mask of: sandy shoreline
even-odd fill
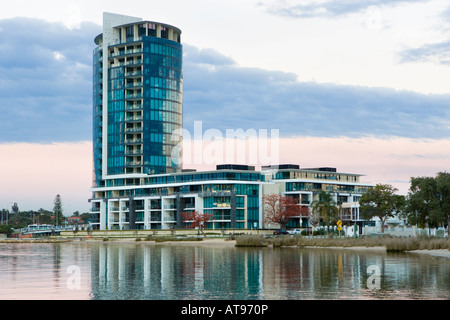
[[[443,257],[450,258],[450,250],[442,249],[437,249],[435,250],[416,250],[406,251],[409,253],[426,254]]]
[[[340,246],[306,246],[302,248],[312,248],[317,249],[315,248],[322,249],[336,249],[351,250],[355,250],[374,251],[386,251],[386,248],[383,246],[365,247],[367,246],[346,246],[348,247]]]
[[[230,240],[222,238],[204,238],[200,241],[164,241],[160,242],[143,240],[144,241],[138,241],[134,238],[111,238],[104,243],[131,242],[138,244],[151,245],[187,246],[207,246],[230,247],[235,247],[236,243],[236,240]],[[292,246],[292,248],[317,249],[349,250],[377,252],[386,252],[386,247],[382,246],[367,247],[365,246],[350,246],[346,247],[342,246],[308,246],[302,247]],[[41,243],[45,242],[50,243],[55,243],[86,242],[103,242],[103,239],[83,238],[78,237],[78,238],[71,239],[43,241],[37,240],[18,240],[14,241],[8,240],[0,241],[0,243]],[[406,253],[427,254],[435,256],[450,258],[450,250],[444,249],[431,250],[423,249],[419,250],[403,251]]]
[[[166,241],[160,242],[150,241],[141,241],[136,243],[142,243],[146,244],[146,243],[154,245],[174,245],[179,246],[177,245],[186,246],[220,246],[235,247],[236,242],[235,240],[217,239],[213,239],[202,239],[202,241]]]

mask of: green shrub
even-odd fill
[[[13,232],[12,228],[8,225],[0,225],[0,234],[11,234]]]
[[[150,240],[154,240],[156,242],[176,241],[202,241],[203,239],[204,238],[198,237],[181,237],[181,238],[174,236],[155,236]]]
[[[268,245],[269,241],[262,236],[256,235],[244,235],[242,236],[236,236],[235,238],[236,242],[235,246],[238,247],[264,247]]]
[[[296,237],[277,237],[273,239],[272,242],[273,247],[292,246],[297,246],[298,244],[298,238]]]

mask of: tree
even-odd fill
[[[18,203],[14,203],[12,207],[12,212],[13,214],[17,214],[19,212],[19,208],[17,204]]]
[[[57,226],[63,222],[64,220],[63,216],[62,203],[61,196],[58,194],[57,194],[54,201],[54,205],[53,212],[55,215],[55,225],[57,225]]]
[[[265,222],[270,223],[275,223],[279,224],[282,230],[285,230],[287,224],[292,218],[302,216],[308,216],[309,210],[306,206],[300,206],[294,198],[286,196],[282,196],[277,194],[269,194],[263,196],[264,214],[265,218]]]
[[[27,227],[27,225],[32,224],[33,222],[32,217],[32,213],[34,212],[18,212],[18,213],[11,216],[9,220],[9,225],[16,229]]]
[[[0,225],[0,234],[11,234],[13,232],[12,228],[8,225]]]
[[[440,213],[440,217],[444,223],[447,222],[447,229],[450,224],[450,173],[444,172],[439,172],[436,177],[438,197],[439,199]]]
[[[214,219],[214,215],[212,214],[199,213],[198,211],[185,211],[181,213],[183,217],[183,222],[188,225],[189,228],[199,228],[199,232],[203,233],[203,229],[206,225],[207,222],[212,222]]]
[[[377,184],[376,186],[370,189],[365,193],[362,196],[359,202],[360,206],[361,216],[365,219],[369,220],[377,216],[381,222],[381,232],[384,233],[384,226],[387,219],[395,216],[402,212],[405,205],[405,197],[401,195],[395,195],[398,189],[388,184]]]
[[[82,213],[81,215],[80,213],[80,218],[86,223],[88,223],[91,217],[92,216],[88,213]]]
[[[338,220],[339,210],[337,204],[333,199],[332,195],[327,192],[322,190],[319,194],[318,199],[311,203],[312,207],[313,216],[319,219],[323,219],[328,228],[330,223]]]
[[[38,211],[38,215],[36,217],[36,222],[40,224],[51,224],[53,223],[52,218],[52,212],[44,209],[42,208],[41,207]]]
[[[2,225],[11,223],[9,221],[9,219],[10,213],[8,209],[0,209],[0,216],[1,214],[0,223]]]
[[[449,224],[450,220],[450,174],[445,172],[440,172],[434,177],[421,177],[411,178],[411,183],[407,199],[407,204],[404,216],[407,218],[409,223],[418,225],[420,227],[436,227],[442,224]]]

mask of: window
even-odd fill
[[[164,27],[161,27],[161,38],[168,39],[168,29]]]
[[[151,36],[156,37],[156,25],[151,23],[149,23],[147,24],[148,30],[148,35]]]
[[[134,39],[134,26],[129,26],[127,27],[126,28],[126,40],[129,41],[133,41]]]
[[[242,208],[244,207],[245,199],[244,197],[238,196],[236,198],[236,207],[238,208]]]
[[[237,209],[236,212],[236,220],[244,220],[245,216],[245,210],[243,209]]]
[[[146,34],[146,25],[144,24],[140,25],[139,24],[138,31],[138,35],[139,37],[147,35]]]

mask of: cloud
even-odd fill
[[[190,45],[184,45],[184,55],[183,59],[195,64],[215,66],[224,66],[235,65],[236,63],[232,58],[228,57],[213,49],[209,48],[200,49]]]
[[[258,129],[279,129],[282,136],[304,135],[329,137],[338,136],[358,137],[365,136],[387,137],[394,136],[416,138],[441,138],[450,136],[450,95],[428,95],[405,91],[398,91],[386,88],[374,88],[298,81],[295,74],[260,69],[239,67],[236,63],[218,64],[212,68],[200,63],[186,59],[184,63],[184,126],[189,130],[193,130],[193,121],[202,120],[204,129],[216,128],[224,132],[227,128]],[[185,46],[187,58],[192,47]]]
[[[300,168],[331,167],[337,168],[338,172],[363,174],[362,181],[368,183],[388,183],[397,187],[401,193],[406,194],[410,185],[410,177],[427,176],[432,176],[441,171],[448,171],[448,165],[450,158],[450,139],[416,139],[396,137],[387,138],[363,137],[350,138],[346,137],[323,137],[298,136],[294,137],[281,137],[278,141],[278,149],[270,150],[268,160],[277,160],[281,163],[298,164]],[[187,158],[185,153],[184,163],[185,167],[200,170],[214,170],[216,164],[223,164],[227,147],[219,142],[214,142],[216,147],[212,148],[206,141],[196,149],[203,151],[203,162],[195,162],[191,153]],[[225,163],[243,163],[254,165],[258,171],[260,166],[270,164],[260,155],[261,149],[257,150],[257,157],[249,152],[255,147],[248,145],[236,153]],[[193,150],[192,141],[183,141],[184,149]],[[219,150],[223,148],[223,153],[216,154],[209,158],[209,149]],[[263,155],[267,155],[264,150]]]
[[[281,136],[352,137],[371,136],[382,137],[397,136],[401,137],[438,139],[450,137],[450,95],[428,95],[385,88],[374,88],[299,81],[297,75],[292,73],[239,66],[234,59],[212,49],[202,49],[184,43],[184,127],[191,131],[195,120],[203,120],[203,129],[216,128],[224,132],[228,129],[280,129]],[[0,21],[0,135],[0,142],[32,142],[37,143],[85,141],[92,139],[92,51],[95,45],[92,40],[102,29],[96,24],[81,23],[79,29],[69,29],[61,23],[52,23],[35,19],[15,18]]]
[[[324,166],[336,167],[339,172],[347,172],[364,174],[363,181],[374,183],[385,183],[394,184],[404,195],[408,191],[411,177],[426,176],[433,176],[440,171],[448,171],[448,165],[450,158],[450,139],[416,139],[395,137],[386,139],[370,138],[336,138],[297,137],[280,139],[280,159],[286,163],[298,163],[302,168]],[[417,158],[417,154],[425,155]]]
[[[80,29],[70,29],[60,23],[52,23],[37,19],[23,18],[0,20],[0,111],[2,115],[0,122],[1,131],[0,142],[33,142],[76,141],[87,140],[91,138],[92,83],[92,51],[94,47],[93,38],[101,31],[99,26],[89,23],[80,24]]]
[[[444,65],[450,66],[450,40],[442,42],[426,44],[417,48],[406,49],[400,52],[400,62],[404,63],[415,62],[429,62]]]
[[[297,19],[302,18],[315,18],[319,17],[332,18],[360,12],[365,12],[369,6],[393,6],[399,4],[419,2],[423,2],[423,0],[371,0],[347,0],[343,1],[339,0],[306,1],[298,0],[294,0],[290,1],[286,0],[274,0],[276,1],[259,2],[259,5],[266,8],[267,13],[279,16]]]
[[[432,43],[426,43],[420,46],[401,50],[398,55],[400,63],[412,63],[421,62],[432,63],[440,65],[450,66],[450,6],[443,10],[437,18],[439,25],[435,28],[442,33],[444,40]]]

